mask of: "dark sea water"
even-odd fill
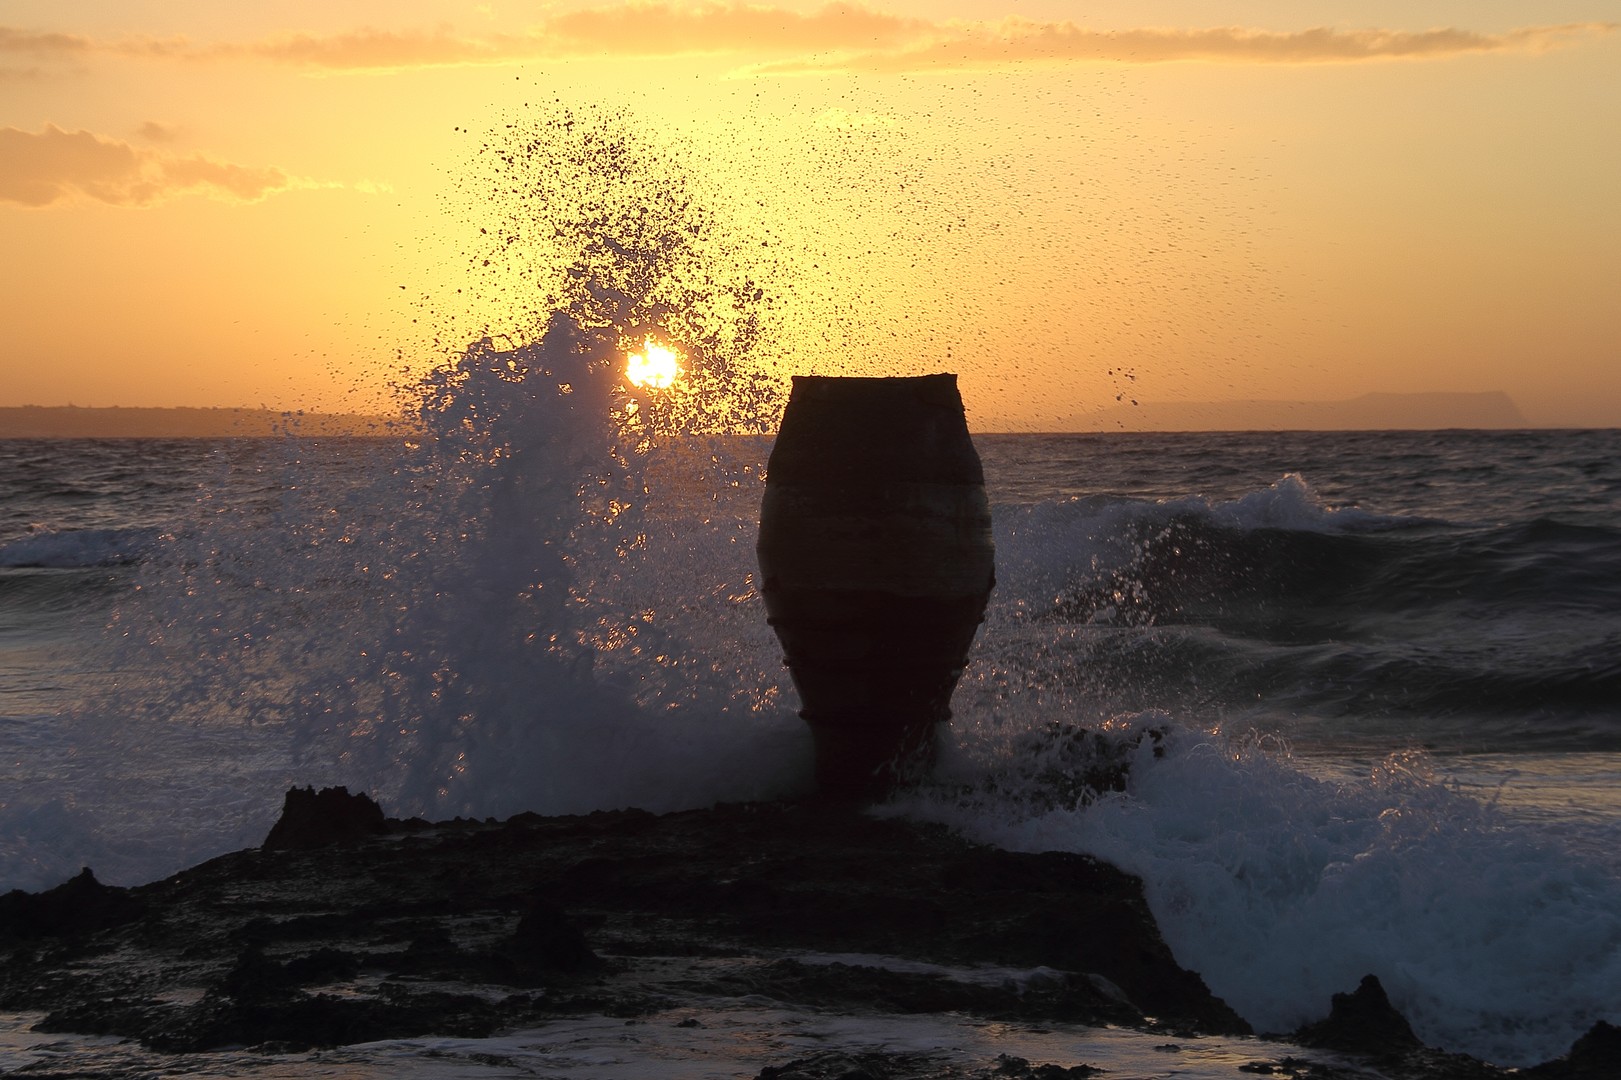
[[[1153,633],[1124,634],[1137,649],[1149,638],[1167,651],[1150,694],[1132,703],[1252,719],[1258,731],[1281,733],[1312,749],[1422,747],[1441,754],[1621,750],[1621,464],[1615,431],[984,437],[1002,514],[1002,577],[1027,571],[1033,618]],[[1100,656],[1112,692],[1141,695],[1123,669],[1117,679]]]
[[[1553,1057],[1598,1018],[1621,1023],[1621,431],[980,435],[998,547],[998,583],[934,781],[881,811],[942,820],[972,837],[1014,848],[1093,851],[1139,874],[1176,954],[1261,1030],[1289,1030],[1374,971],[1426,1040],[1508,1063]],[[627,478],[541,423],[470,455],[449,433],[410,447],[384,440],[0,441],[0,886],[38,889],[91,865],[104,881],[134,884],[262,839],[288,785],[341,783],[375,793],[392,814],[439,817],[640,805],[655,810],[794,794],[809,786],[809,742],[753,583],[753,537],[769,440],[733,438],[653,450]],[[1074,728],[1102,732],[1132,766],[1127,791],[1096,796],[1075,787]]]

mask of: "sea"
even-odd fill
[[[960,196],[916,182],[883,130],[841,131],[783,187],[817,223],[807,237],[759,215],[759,190],[613,109],[538,106],[469,141],[471,160],[451,170],[463,218],[421,226],[461,252],[430,274],[410,324],[433,341],[426,360],[403,345],[376,374],[398,392],[399,425],[388,438],[312,438],[288,428],[272,438],[0,441],[0,888],[49,889],[89,866],[100,881],[131,886],[263,841],[290,786],[348,786],[399,817],[499,817],[637,806],[655,812],[806,794],[812,787],[812,744],[758,592],[754,546],[773,430],[792,370],[831,375],[889,327],[862,287],[884,280],[884,251],[823,270],[847,197],[896,206],[908,260],[938,256],[912,221],[958,222]],[[1508,1066],[1556,1058],[1598,1020],[1621,1024],[1621,431],[1556,430],[1321,433],[975,435],[993,514],[997,577],[931,777],[872,811],[945,824],[976,843],[1092,853],[1138,876],[1174,955],[1261,1032],[1292,1032],[1373,973],[1425,1043]],[[1136,1076],[1225,1077],[1266,1048],[1117,1031],[999,1028],[952,1018],[810,1016],[743,1001],[706,1007],[707,1025],[638,1044],[608,1017],[488,1040],[410,1040],[299,1057],[246,1052],[173,1063],[124,1045],[32,1033],[28,1016],[0,1015],[0,1066],[75,1075],[745,1077],[807,1046],[961,1046]],[[656,339],[682,353],[683,377],[663,391],[626,385],[625,354]],[[961,366],[965,400],[995,378],[994,356]],[[1120,783],[1096,784],[1100,754]]]
[[[1015,849],[1091,852],[1139,876],[1174,954],[1261,1031],[1289,1032],[1372,972],[1427,1043],[1508,1065],[1556,1057],[1598,1019],[1621,1024],[1621,430],[975,435],[994,515],[998,578],[933,776],[872,812],[944,823],[974,840]],[[606,453],[579,437],[576,384],[473,436],[464,414],[387,438],[0,440],[0,888],[50,888],[89,866],[102,881],[133,886],[263,839],[289,786],[341,784],[373,794],[393,816],[499,816],[637,806],[657,811],[802,794],[811,786],[811,747],[755,584],[754,541],[770,436],[622,440]],[[1098,732],[1129,766],[1123,791],[1086,788],[1075,732]],[[22,1025],[7,1042],[14,1064],[44,1053]],[[652,1064],[644,1075],[734,1075],[694,1051],[712,1072]],[[859,1038],[889,1038],[904,1027],[867,1024]]]

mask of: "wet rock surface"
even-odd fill
[[[1565,1056],[1523,1071],[1522,1075],[1537,1080],[1621,1080],[1621,1028],[1599,1020],[1589,1031],[1576,1041]]]
[[[983,1068],[966,1068],[929,1054],[903,1055],[875,1053],[857,1054],[826,1052],[795,1060],[781,1066],[768,1066],[757,1075],[756,1080],[1077,1080],[1102,1074],[1102,1070],[1084,1064],[1068,1066],[1051,1063],[1033,1064],[1025,1059],[1004,1054]]]
[[[1172,958],[1149,915],[1138,880],[1100,861],[1064,853],[1024,854],[971,845],[939,827],[874,818],[853,807],[810,803],[746,804],[658,816],[638,811],[437,823],[384,819],[359,795],[290,794],[296,841],[278,823],[275,845],[222,856],[162,881],[127,890],[100,885],[89,872],[47,893],[0,896],[0,1010],[43,1012],[35,1030],[124,1037],[169,1054],[255,1046],[274,1053],[423,1035],[481,1037],[572,1016],[646,1017],[697,1001],[763,1001],[856,1014],[944,1014],[1000,1020],[1122,1026],[1177,1036],[1249,1033],[1245,1023]],[[1486,1065],[1423,1050],[1385,1000],[1375,981],[1334,1003],[1343,1022],[1318,1043],[1368,1053],[1340,1039],[1341,1027],[1375,1024],[1382,1072],[1389,1076],[1506,1075]],[[1077,1062],[1046,1065],[1008,1057],[967,1073],[916,1054],[762,1062],[761,1077],[1076,1076]],[[1330,1067],[1281,1057],[1251,1071],[1329,1079]],[[1608,1032],[1553,1076],[1580,1075],[1606,1052]]]
[[[1332,995],[1330,1015],[1323,1020],[1301,1028],[1294,1035],[1295,1040],[1306,1046],[1323,1047],[1371,1056],[1398,1055],[1419,1048],[1421,1044],[1408,1022],[1391,1004],[1378,978],[1370,974],[1363,978],[1356,991]]]
[[[0,970],[0,1006],[46,1011],[42,1030],[124,1036],[170,1052],[262,1043],[293,1049],[430,1033],[475,1036],[576,1012],[634,1016],[665,1007],[678,992],[766,998],[833,1008],[1057,1018],[1089,1023],[1160,1024],[1190,1030],[1239,1033],[1246,1026],[1193,975],[1177,966],[1155,930],[1135,880],[1104,864],[1073,855],[1023,855],[969,846],[940,829],[876,820],[850,808],[801,805],[738,806],[659,817],[632,811],[564,819],[523,815],[506,822],[386,822],[346,793],[294,793],[266,848],[224,856],[152,885],[126,890],[103,887],[88,874],[48,894],[5,898],[19,914],[1,929],[11,953]],[[1051,968],[1032,984],[953,978],[942,968],[898,972],[856,962],[804,963],[794,953],[875,954],[951,967]]]
[[[309,850],[383,834],[388,831],[388,822],[381,807],[365,793],[350,794],[345,787],[326,788],[319,791],[310,786],[288,790],[279,818],[261,846],[263,850]]]

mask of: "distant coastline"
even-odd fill
[[[1328,401],[1255,399],[1200,402],[1135,402],[1066,418],[1054,430],[1085,432],[1123,431],[1182,432],[1316,430],[1329,431],[1479,429],[1525,429],[1533,426],[1506,392],[1494,391],[1477,393],[1369,393],[1352,399]]]
[[[399,422],[386,417],[360,414],[299,412],[249,408],[22,406],[0,408],[0,438],[213,438],[291,436],[384,436],[400,432]]]
[[[1137,402],[1065,417],[1043,430],[1053,432],[1234,432],[1304,430],[1339,431],[1372,430],[1517,429],[1535,427],[1505,392],[1477,393],[1372,393],[1341,401],[1234,400],[1202,402]],[[411,429],[399,419],[378,415],[276,410],[257,408],[15,406],[0,408],[0,438],[210,438],[296,436],[314,437],[402,435]]]

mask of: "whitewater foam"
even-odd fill
[[[972,837],[1016,850],[1063,850],[1090,853],[1143,877],[1149,902],[1176,957],[1261,1031],[1287,1032],[1326,1013],[1331,994],[1351,991],[1365,974],[1375,973],[1423,1040],[1506,1064],[1528,1064],[1559,1055],[1596,1021],[1621,1018],[1607,989],[1621,980],[1621,879],[1439,781],[1422,755],[1394,755],[1361,782],[1329,782],[1298,768],[1282,748],[1186,728],[1163,715],[1120,719],[1119,737],[1138,736],[1147,722],[1168,733],[1164,739],[1134,744],[1126,790],[1057,806],[1034,789],[1043,773],[1027,761],[1023,783],[1009,774],[1010,763],[963,742],[948,789],[900,798],[889,811],[942,821]]]

